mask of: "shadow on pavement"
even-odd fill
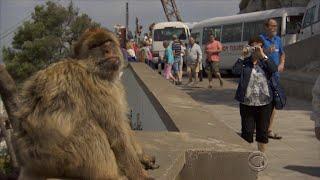
[[[320,177],[320,167],[303,166],[292,165],[289,165],[284,167],[284,168],[287,169],[294,171],[300,172],[301,173],[310,175],[316,177]]]
[[[236,91],[236,85],[231,85],[230,81],[234,81],[234,79],[228,79],[229,83],[225,85],[228,86],[223,88],[219,87],[215,87],[211,89],[209,89],[203,84],[196,87],[192,87],[184,85],[180,86],[179,88],[188,94],[194,99],[197,101],[207,104],[227,105],[233,107],[238,107],[238,103],[234,98]],[[284,110],[287,111],[296,110],[310,112],[312,109],[311,102],[291,97],[288,97],[287,104]]]

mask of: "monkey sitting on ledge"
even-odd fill
[[[67,59],[60,61],[37,73],[28,80],[24,85],[21,92],[19,109],[16,115],[20,123],[19,131],[14,137],[14,146],[16,150],[18,159],[22,167],[19,179],[69,178],[74,179],[126,179],[137,180],[150,179],[143,167],[150,169],[159,168],[155,163],[155,159],[144,154],[141,148],[134,140],[133,133],[129,126],[127,115],[127,104],[124,89],[120,81],[120,73],[123,66],[123,60],[118,40],[112,33],[104,29],[96,28],[87,30],[80,38],[74,49],[76,59]]]

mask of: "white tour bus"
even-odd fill
[[[155,24],[152,34],[153,43],[152,44],[152,51],[155,63],[156,61],[157,63],[159,56],[163,58],[164,51],[163,42],[166,41],[170,41],[172,40],[172,36],[175,35],[184,43],[186,43],[190,35],[190,31],[187,25],[187,24],[180,22],[163,22]]]
[[[300,33],[298,39],[301,40],[306,39],[310,37],[320,33],[320,0],[312,0],[308,3],[301,26],[301,28]]]
[[[194,37],[204,51],[205,45],[208,43],[210,34],[214,34],[217,39],[223,44],[223,52],[220,53],[221,57],[221,62],[220,66],[221,70],[231,70],[232,67],[237,59],[240,55],[244,45],[246,45],[250,37],[261,34],[265,31],[264,24],[266,19],[273,18],[277,20],[279,26],[278,31],[278,35],[281,36],[282,40],[284,46],[296,42],[300,24],[302,20],[305,9],[304,7],[296,7],[292,8],[286,8],[276,9],[236,15],[223,17],[218,17],[205,20],[198,23],[192,28],[191,36]],[[204,53],[202,61],[205,63],[206,55]]]

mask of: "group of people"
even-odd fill
[[[278,84],[280,81],[280,73],[284,71],[285,63],[285,55],[281,41],[281,39],[277,34],[278,25],[276,19],[268,19],[265,24],[266,32],[251,38],[248,43],[248,47],[244,48],[242,54],[236,62],[233,68],[233,73],[240,76],[238,87],[236,91],[235,99],[239,102],[239,106],[241,119],[241,137],[251,144],[255,135],[259,151],[265,152],[269,138],[276,139],[281,139],[281,136],[273,131],[274,117],[276,112],[275,108],[274,91],[272,87],[270,79],[274,78]],[[205,47],[206,59],[204,67],[202,63],[202,51],[200,46],[196,43],[194,38],[190,36],[188,44],[182,43],[177,36],[173,35],[172,41],[164,41],[163,44],[165,51],[162,61],[165,63],[163,76],[167,79],[171,80],[177,85],[182,85],[183,64],[187,64],[187,70],[189,78],[188,84],[194,83],[198,83],[198,74],[203,70],[207,71],[209,83],[208,87],[212,89],[212,78],[214,74],[219,80],[222,87],[223,83],[219,69],[220,63],[220,58],[219,54],[223,49],[222,44],[211,34],[209,43]],[[320,139],[320,116],[318,111],[320,92],[320,76],[313,91],[315,97],[313,103],[316,108],[314,119],[317,119],[315,131],[318,138]],[[151,44],[144,43],[142,49],[147,52],[145,58],[146,62],[151,62],[152,58],[150,47]],[[149,52],[151,56],[147,56]]]
[[[285,59],[285,55],[281,41],[281,39],[277,34],[278,25],[276,20],[272,19],[268,19],[265,24],[266,32],[260,35],[252,37],[248,43],[248,47],[243,48],[242,56],[236,62],[233,68],[233,73],[240,76],[238,87],[236,92],[235,99],[239,102],[239,106],[241,119],[241,137],[249,143],[253,142],[254,133],[255,133],[259,151],[264,152],[266,148],[269,138],[278,139],[283,138],[278,134],[273,131],[274,116],[276,112],[275,108],[274,91],[271,84],[271,78],[275,79],[276,83],[280,83],[280,73],[284,71]],[[198,82],[198,72],[204,69],[208,75],[209,84],[208,88],[212,88],[212,78],[214,74],[219,80],[222,87],[223,81],[220,72],[220,58],[219,54],[223,49],[222,44],[211,34],[209,43],[205,47],[206,58],[204,68],[202,64],[202,50],[193,37],[189,37],[189,43],[185,45],[179,41],[178,37],[174,36],[172,42],[165,41],[163,44],[165,51],[163,59],[165,63],[164,74],[165,78],[171,80],[176,84],[181,84],[182,76],[182,69],[183,59],[185,59],[189,80],[188,84]]]
[[[212,88],[212,84],[213,76],[214,74],[220,81],[220,86],[223,86],[223,81],[221,76],[219,67],[220,65],[220,58],[219,54],[223,48],[221,43],[212,35],[210,37],[210,42],[205,46],[206,59],[205,68],[202,61],[203,57],[201,48],[196,42],[194,38],[190,36],[188,43],[184,44],[180,41],[176,35],[173,35],[172,42],[164,41],[163,44],[165,50],[163,58],[163,62],[165,63],[164,70],[164,77],[169,80],[172,80],[174,84],[178,85],[182,85],[183,64],[186,64],[187,68],[188,77],[188,81],[187,85],[196,85],[199,80],[198,76],[202,81],[202,71],[205,69],[208,75],[209,84],[208,88]]]
[[[126,43],[126,47],[123,51],[124,58],[130,62],[134,62],[141,61],[149,62],[152,61],[153,58],[151,50],[151,46],[152,42],[148,41],[142,41],[140,44],[136,43],[133,39]]]

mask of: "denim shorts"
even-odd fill
[[[174,61],[173,66],[172,68],[174,73],[178,73],[179,72],[181,68],[180,68],[182,64],[181,63],[181,57],[175,57]]]

